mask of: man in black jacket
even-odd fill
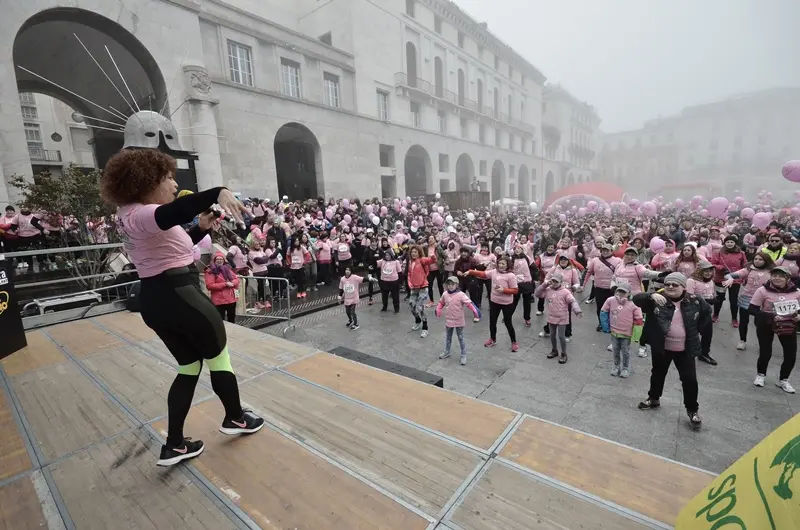
[[[641,409],[654,409],[659,407],[665,379],[671,363],[675,363],[682,384],[685,406],[691,423],[694,428],[699,428],[702,421],[698,413],[698,385],[696,373],[695,358],[701,354],[701,344],[699,330],[710,323],[712,308],[704,299],[685,292],[687,280],[683,274],[675,272],[666,276],[663,291],[656,293],[642,293],[634,296],[633,302],[642,309],[645,319],[643,337],[651,347],[652,368],[648,398],[637,405]]]

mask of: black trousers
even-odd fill
[[[738,296],[741,286],[740,284],[732,284],[728,290],[730,298],[730,308],[732,320],[736,320],[738,313]],[[726,293],[725,290],[718,292],[713,306],[714,310],[713,315],[718,316],[726,297]],[[714,284],[720,288],[722,284]]]
[[[523,319],[528,322],[531,318],[531,309],[532,305],[533,291],[525,293],[519,293],[514,296],[512,315],[516,311],[521,297],[522,298],[523,304]]]
[[[690,413],[697,412],[699,408],[697,401],[698,397],[698,385],[696,373],[696,366],[694,357],[684,351],[678,352],[668,351],[658,352],[654,350],[651,354],[652,366],[649,395],[650,400],[659,400],[663,394],[664,382],[670,366],[673,362],[679,374],[682,385],[685,409]]]
[[[345,269],[350,267],[352,272],[353,261],[351,257],[350,259],[344,260],[340,260],[339,262],[339,266],[338,273],[339,271],[339,276],[344,276],[345,274]]]
[[[769,362],[772,356],[772,348],[773,340],[775,335],[773,331],[770,323],[756,324],[756,331],[759,344],[759,357],[757,363],[757,374],[766,375]],[[778,339],[783,349],[784,358],[780,370],[779,379],[782,380],[788,379],[796,363],[797,349],[797,336],[794,332],[789,335],[779,335]]]
[[[331,263],[317,263],[317,282],[327,285],[331,285]]]
[[[749,324],[751,315],[747,309],[739,307],[739,326],[738,330],[739,332],[740,341],[745,342],[747,341],[747,337]]]
[[[537,311],[539,312],[543,312],[544,310],[545,303],[545,299],[543,298],[538,298],[537,305]]]
[[[290,269],[291,273],[292,279],[297,288],[297,293],[299,294],[305,291],[306,286],[306,282],[305,269],[301,267],[302,268],[296,269]]]
[[[470,287],[470,297],[472,301],[477,305],[475,306],[481,307],[482,303],[484,285],[487,292],[487,298],[489,298],[491,294],[490,290],[491,288],[491,281],[475,278],[472,283]]]
[[[433,288],[433,283],[435,279],[437,285],[440,297],[442,296],[443,292],[443,276],[442,271],[438,270],[430,270],[427,278],[428,282],[428,293],[430,301],[434,301]]]
[[[358,321],[356,313],[356,303],[351,305],[345,305],[346,314],[348,318],[348,322],[352,322],[354,325],[358,325]]]
[[[391,294],[393,305],[395,312],[399,312],[400,304],[399,292],[400,282],[399,280],[391,281],[382,281],[380,282],[382,301],[382,308],[385,310],[388,306],[389,295]]]
[[[489,300],[490,314],[490,323],[489,321],[490,338],[496,341],[497,333],[497,321],[500,314],[502,311],[505,326],[509,334],[512,343],[516,341],[516,334],[512,323],[513,309],[513,303],[505,305],[498,304]]]
[[[236,313],[236,303],[230,303],[232,304],[217,305],[216,307],[222,319],[226,320],[231,323],[235,323]]]
[[[598,326],[600,323],[600,315],[603,304],[614,294],[610,288],[604,288],[594,287],[594,296],[596,308],[596,312],[598,320]]]
[[[713,334],[713,323],[709,321],[709,322],[704,328],[700,330],[701,346],[701,353],[704,355],[708,355],[710,352],[711,345]]]

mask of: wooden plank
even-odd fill
[[[98,353],[108,349],[116,348],[124,345],[120,339],[88,320],[81,320],[58,325],[48,328],[47,332],[55,342],[66,349],[73,355],[77,357],[82,357]]]
[[[39,530],[48,526],[31,476],[26,476],[0,488],[0,530]]]
[[[3,369],[8,377],[19,375],[40,368],[61,362],[67,360],[56,344],[55,344],[40,331],[33,331],[26,334],[28,346],[5,358],[1,361]]]
[[[11,382],[44,456],[49,461],[118,433],[132,426],[117,405],[110,401],[96,385],[72,363],[60,363],[15,377]]]
[[[300,436],[306,443],[363,476],[370,477],[377,484],[428,514],[435,515],[441,510],[459,486],[476,467],[481,459],[478,455],[395,419],[389,418],[351,401],[335,396],[317,387],[282,373],[275,372],[241,386],[242,398],[272,422],[286,431]]]
[[[526,418],[501,452],[501,456],[514,462],[582,490],[667,524],[674,525],[679,512],[687,502],[693,498],[713,480],[714,476],[697,470],[603,440],[532,418]]]
[[[31,469],[32,465],[30,458],[27,452],[23,434],[18,429],[11,409],[13,405],[6,397],[4,392],[0,389],[0,481],[9,478]]]
[[[187,435],[203,439],[207,445],[204,454],[193,461],[195,467],[264,529],[333,530],[422,530],[429,526],[427,521],[384,495],[279,434],[267,428],[252,436],[233,438],[222,436],[217,431],[224,412],[217,399],[192,407],[186,426]],[[162,421],[154,426],[163,433],[167,423]]]
[[[103,315],[92,318],[92,320],[111,330],[122,337],[129,342],[135,343],[148,340],[157,339],[157,334],[145,324],[139,314],[126,311]]]
[[[474,399],[354,363],[329,354],[322,353],[286,366],[287,371],[336,391],[478,447],[489,449],[516,416],[514,412]]]
[[[91,530],[117,529],[122,530],[201,529],[220,530],[236,528],[232,521],[179,469],[166,470],[155,467],[156,455],[133,434],[127,434],[95,446],[60,462],[52,467],[52,474],[76,528]]]
[[[176,375],[176,370],[131,346],[118,349],[90,357],[82,361],[84,366],[100,378],[119,400],[138,413],[136,418],[145,422],[167,413],[167,395]],[[208,396],[210,392],[198,385],[195,392],[195,400]]]
[[[648,527],[613,512],[542,483],[510,467],[495,461],[486,473],[469,493],[452,517],[452,521],[465,530],[527,530],[533,527],[544,530],[580,529],[615,530],[638,530]]]
[[[277,337],[265,334],[226,322],[226,329],[228,337],[228,345],[231,352],[237,352],[248,356],[259,361],[269,367],[282,366],[319,351],[315,349]]]

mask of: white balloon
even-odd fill
[[[378,225],[380,222],[380,218],[377,216],[373,216],[372,218],[372,222],[374,225]]]
[[[441,198],[441,193],[436,193],[435,197],[437,200]]]
[[[474,213],[470,212],[467,214],[467,218],[469,221],[473,221],[475,220],[475,216]]]
[[[447,223],[448,224],[453,224],[453,218],[451,215],[447,215],[445,219],[445,220]]]
[[[536,210],[538,207],[537,203],[535,202],[531,202],[529,206],[531,210]]]

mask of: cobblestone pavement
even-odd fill
[[[697,433],[690,428],[682,403],[681,385],[674,367],[670,369],[660,410],[639,411],[636,404],[647,396],[651,359],[632,356],[632,376],[626,379],[611,376],[612,354],[606,351],[609,336],[594,331],[597,324],[594,305],[582,305],[586,318],[576,321],[573,341],[568,345],[569,361],[565,366],[544,357],[550,350],[550,340],[537,337],[545,318],[533,316],[533,327],[525,329],[520,306],[513,319],[521,350],[512,354],[506,328],[499,323],[497,347],[489,349],[482,345],[488,337],[488,316],[474,325],[468,317],[465,335],[469,361],[467,366],[459,366],[458,343],[455,336],[451,359],[437,360],[444,347],[444,323],[429,311],[430,334],[425,340],[410,328],[414,321],[406,304],[402,304],[400,315],[379,312],[381,303],[369,306],[363,297],[357,310],[360,328],[354,332],[345,328],[346,317],[342,305],[295,320],[296,331],[287,335],[288,339],[327,351],[338,346],[344,346],[388,360],[443,376],[446,388],[715,472],[721,472],[754,445],[800,410],[800,396],[786,394],[774,385],[782,356],[777,340],[764,389],[753,386],[757,348],[754,329],[751,324],[747,351],[741,352],[734,349],[739,335],[731,328],[728,307],[724,307],[720,322],[715,325],[712,354],[720,363],[715,367],[697,362],[700,411],[704,421],[702,429]],[[279,326],[264,329],[263,333],[280,333]]]

